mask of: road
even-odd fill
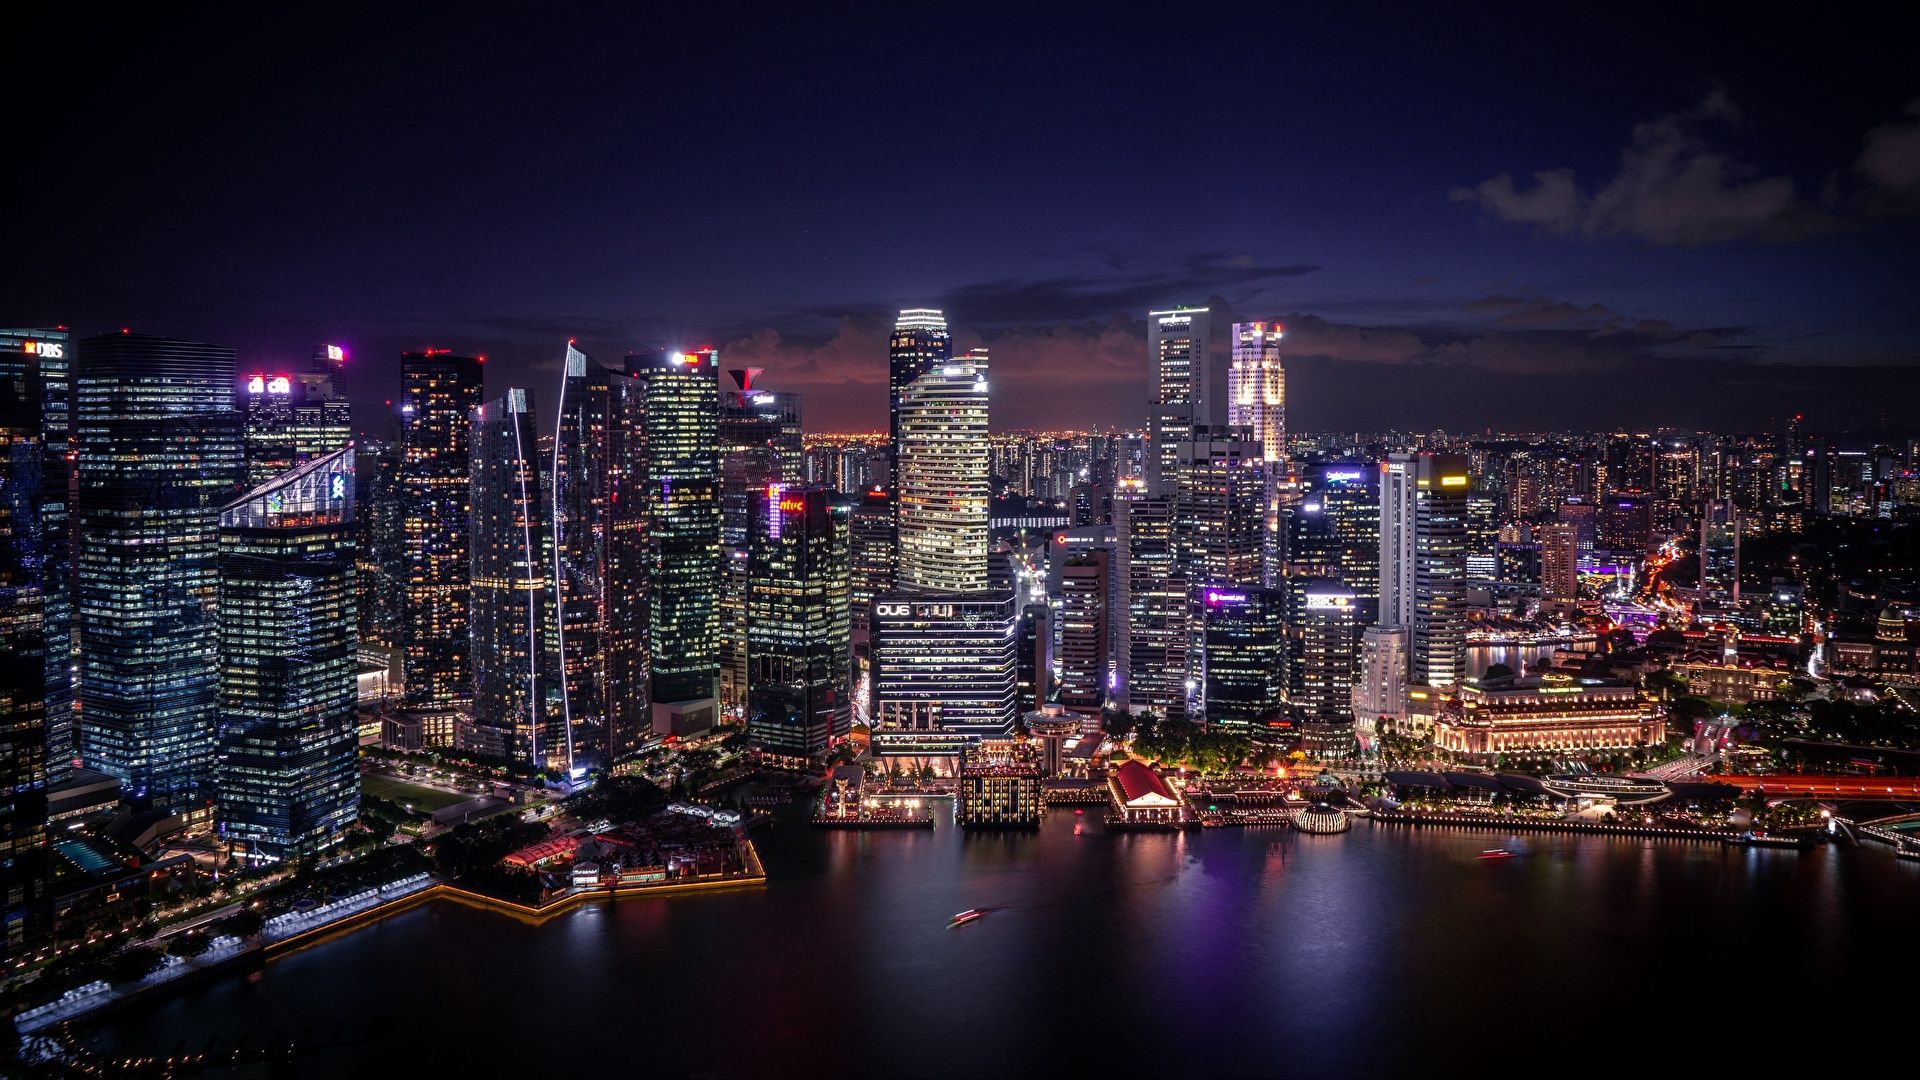
[[[1712,780],[1739,786],[1744,792],[1763,791],[1769,797],[1863,799],[1920,799],[1920,777],[1860,777],[1793,774],[1771,774],[1767,775],[1717,775]]]

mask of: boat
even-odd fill
[[[949,927],[951,928],[960,926],[983,917],[991,911],[991,909],[981,908],[976,908],[957,913],[950,918]]]
[[[1484,850],[1479,857],[1481,859],[1501,859],[1514,857],[1515,853],[1503,848],[1497,848]]]

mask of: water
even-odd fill
[[[446,902],[413,910],[233,976],[128,1010],[89,1037],[102,1050],[161,1052],[219,1035],[360,1031],[384,1016],[391,1033],[295,1066],[295,1075],[388,1074],[428,1063],[437,1075],[1089,1075],[1370,1075],[1467,1071],[1471,1063],[1588,1071],[1600,1060],[1777,1072],[1845,1033],[1847,1003],[1914,970],[1913,909],[1920,896],[1920,864],[1898,863],[1883,848],[1752,851],[1669,841],[1373,826],[1326,838],[1269,830],[1109,835],[1093,817],[1054,810],[1039,834],[960,834],[944,817],[937,832],[818,833],[808,829],[790,816],[757,838],[772,879],[764,889],[587,905],[540,926]],[[949,915],[975,906],[995,909],[983,920],[949,930]],[[1521,852],[1515,860],[1477,860],[1494,845]],[[1786,1030],[1764,1015],[1782,1010],[1797,1018]]]
[[[1541,645],[1468,645],[1465,659],[1465,676],[1470,679],[1479,679],[1493,664],[1504,664],[1517,673],[1535,673],[1546,668],[1556,650],[1570,647],[1577,651],[1591,651],[1594,647],[1593,642],[1581,642],[1570,646],[1557,643]]]

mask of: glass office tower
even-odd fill
[[[716,699],[719,670],[719,600],[721,569],[721,527],[717,416],[717,352],[709,348],[688,352],[633,353],[626,357],[626,373],[638,382],[642,394],[645,432],[644,496],[649,504],[654,555],[649,612],[652,649],[652,700],[656,705]]]
[[[216,811],[219,834],[236,856],[251,861],[271,861],[317,853],[339,842],[356,819],[359,800],[357,733],[357,649],[354,450],[347,448],[313,460],[250,491],[221,511],[219,522],[221,722]]]
[[[501,397],[482,405],[473,416],[471,441],[471,635],[474,678],[471,720],[456,727],[456,746],[473,754],[516,762],[533,769],[571,769],[571,735],[561,723],[561,693],[549,644],[552,621],[551,541],[541,510],[541,482],[536,427],[529,393],[511,388]]]
[[[828,488],[790,487],[775,483],[752,497],[746,599],[747,663],[746,710],[749,744],[761,754],[800,759],[818,759],[849,733],[851,720],[848,506],[833,499]]]
[[[228,347],[122,332],[81,341],[75,364],[75,419],[78,465],[76,610],[79,633],[80,751],[86,766],[119,778],[124,794],[137,804],[175,812],[202,809],[209,803],[218,710],[218,522],[220,509],[233,498],[245,476],[240,418],[233,408],[234,352]]]
[[[901,442],[900,417],[902,397],[906,387],[922,375],[951,359],[951,338],[943,313],[934,309],[907,309],[899,312],[889,345],[890,439],[887,491],[891,495],[897,495],[900,483],[899,467]]]

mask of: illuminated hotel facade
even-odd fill
[[[1663,744],[1666,726],[1633,682],[1548,675],[1537,677],[1509,677],[1463,682],[1434,718],[1433,733],[1435,747],[1481,761],[1520,757],[1548,758],[1636,750]]]
[[[400,496],[404,595],[400,633],[404,700],[411,709],[442,713],[467,707],[472,691],[470,632],[471,417],[482,401],[482,360],[452,355],[448,350],[432,349],[402,356]]]
[[[221,510],[219,536],[220,602],[220,751],[216,774],[216,822],[221,839],[242,859],[277,859],[322,851],[342,839],[357,817],[359,790],[357,734],[357,621],[355,609],[354,496],[355,451],[349,447],[311,461],[252,490]]]
[[[233,408],[234,352],[222,346],[121,332],[79,342],[74,372],[78,482],[75,610],[79,634],[79,742],[85,765],[120,779],[124,795],[138,804],[174,812],[209,805],[219,705],[218,536],[220,510],[240,490],[244,469],[240,418]]]
[[[938,365],[903,388],[899,405],[897,523],[899,556],[896,566],[896,588],[899,592],[968,593],[986,591],[990,492],[988,418],[988,365],[985,350],[975,350],[960,358]]]

